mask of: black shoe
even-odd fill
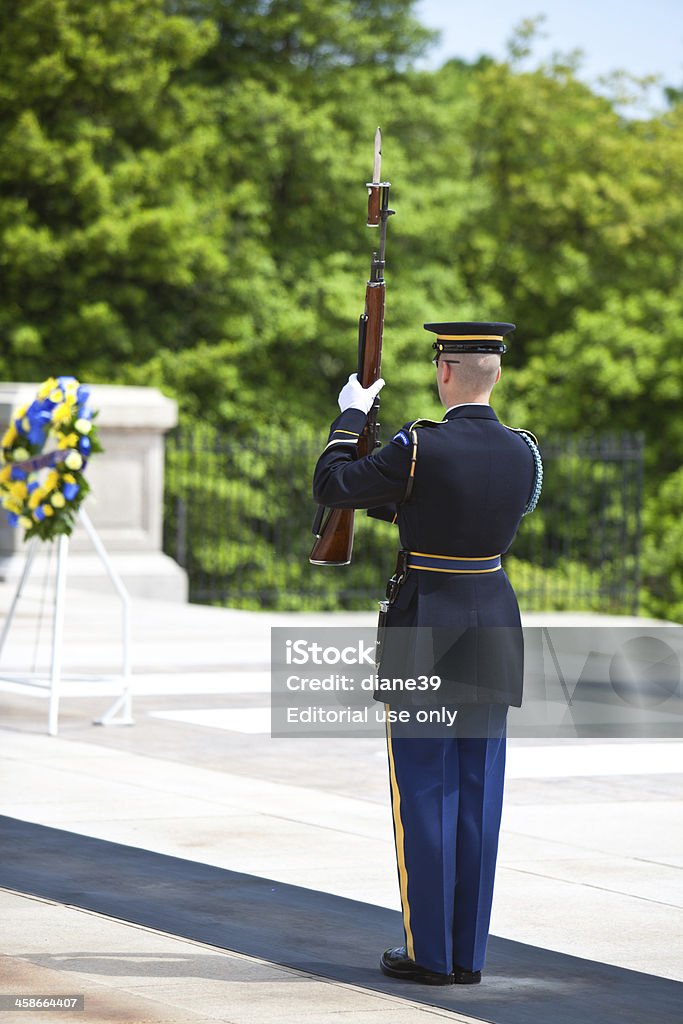
[[[446,985],[454,983],[454,975],[435,972],[420,966],[412,958],[408,957],[405,946],[387,949],[382,955],[380,961],[381,971],[388,976],[423,984],[436,985]]]
[[[481,971],[471,971],[461,968],[456,965],[454,969],[454,984],[479,984],[481,981]]]

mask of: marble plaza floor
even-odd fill
[[[119,608],[109,595],[70,592],[65,627],[65,672],[79,678],[65,684],[57,737],[48,737],[46,694],[17,683],[0,683],[0,815],[389,908],[399,908],[387,790],[385,745],[381,739],[272,739],[269,734],[269,628],[296,618],[133,599],[134,726],[93,726],[118,692],[118,681],[92,678],[117,671]],[[663,978],[683,981],[683,815],[681,811],[683,740],[509,740],[505,803],[492,926],[493,935]],[[338,1022],[427,1021],[436,1015],[462,1021],[477,1018],[419,1004],[405,994],[378,993],[25,893],[3,889],[0,893],[0,993],[85,992],[88,1012],[68,1019],[139,1022]],[[41,588],[35,585],[22,602],[1,661],[7,676],[45,664],[48,627]],[[335,616],[335,622],[371,624],[375,614]],[[0,584],[0,612],[7,612],[13,589]],[[7,1012],[0,1021],[28,1020],[27,1014]],[[329,623],[329,616],[306,616],[307,623]],[[387,935],[387,945],[400,942],[400,935]]]

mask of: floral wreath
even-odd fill
[[[93,419],[96,415],[88,406],[89,390],[71,376],[62,376],[46,380],[40,387],[34,400],[17,409],[1,441],[0,478],[0,498],[11,526],[24,528],[24,540],[37,536],[49,541],[59,534],[70,534],[80,505],[90,489],[84,475],[88,457],[93,453],[102,451]],[[50,452],[42,453],[49,440],[57,441]],[[48,472],[39,479],[39,470],[47,466]]]

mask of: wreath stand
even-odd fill
[[[114,567],[99,536],[85,510],[81,506],[77,515],[121,600],[122,614],[122,656],[121,669],[122,691],[109,708],[94,724],[103,725],[133,725],[131,686],[130,640],[130,600],[128,592],[120,576]],[[58,719],[62,674],[63,633],[69,537],[62,534],[57,537],[57,564],[54,593],[50,673],[48,682],[21,677],[0,676],[8,681],[49,691],[48,734],[55,737],[58,733]],[[0,638],[0,658],[19,602],[29,577],[34,559],[41,541],[35,536],[29,543],[26,559]]]

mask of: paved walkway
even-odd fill
[[[392,907],[398,908],[384,746],[381,740],[271,739],[267,732],[269,627],[302,618],[134,600],[133,661],[135,672],[134,727],[97,727],[90,724],[109,706],[119,684],[87,678],[117,669],[119,606],[105,595],[69,593],[65,641],[65,670],[84,678],[65,686],[58,738],[46,736],[46,695],[12,683],[0,687],[0,814]],[[575,741],[511,740],[492,931],[497,935],[681,981],[683,883],[682,741]],[[429,1013],[464,1021],[462,1016],[340,984],[20,894],[0,892],[0,993],[85,992],[88,1012],[80,1021],[248,1022],[421,1021]],[[47,663],[47,622],[36,644],[43,592],[34,586],[22,603],[1,663],[6,674]],[[371,624],[374,615],[347,615],[334,622]],[[0,611],[7,609],[12,590],[0,585]],[[307,623],[329,623],[328,616],[306,616]],[[33,1019],[9,1012],[4,1021]]]

